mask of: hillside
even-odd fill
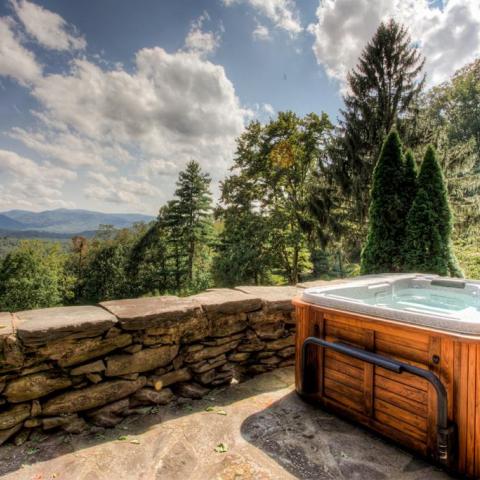
[[[112,225],[117,228],[126,228],[130,227],[137,222],[149,222],[155,218],[150,215],[122,213],[105,213],[93,211],[72,209],[56,209],[39,212],[35,212],[23,210],[12,210],[4,212],[0,212],[0,228],[3,232],[7,231],[11,233],[31,231],[53,234],[74,234],[89,231],[94,231],[98,229],[100,225]]]

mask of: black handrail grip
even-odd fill
[[[440,380],[433,372],[365,350],[338,342],[331,342],[315,337],[307,337],[302,346],[301,363],[301,387],[300,394],[306,394],[305,389],[305,372],[307,349],[308,345],[314,345],[332,350],[389,370],[399,374],[406,372],[424,378],[432,385],[436,392],[437,396],[437,452],[438,460],[443,464],[448,465],[450,458],[450,451],[452,446],[454,431],[453,426],[449,425],[448,418],[447,391]]]

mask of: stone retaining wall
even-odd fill
[[[104,302],[98,306],[61,307],[12,313],[0,313],[0,445],[9,439],[21,445],[34,429],[46,431],[60,428],[71,434],[98,427],[112,427],[122,420],[124,416],[145,411],[145,406],[162,405],[183,398],[197,399],[205,395],[213,388],[229,384],[235,379],[294,364],[294,336],[295,322],[291,300],[296,294],[295,287],[239,287],[235,289],[215,289],[187,298],[168,296]]]

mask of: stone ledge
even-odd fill
[[[161,296],[157,297],[149,297],[102,302],[100,305],[109,312],[117,317],[121,327],[126,330],[137,330],[161,327],[173,327],[181,323],[187,318],[195,317],[201,314],[200,304],[192,299],[186,298],[180,298],[173,296]]]
[[[188,297],[200,304],[209,318],[211,319],[221,315],[229,315],[239,313],[244,313],[260,309],[262,308],[262,301],[260,297],[255,295],[251,295],[238,290],[222,288],[208,290],[199,294]]]
[[[37,346],[45,344],[49,342],[67,337],[74,338],[86,338],[101,335],[114,325],[117,321],[116,317],[104,309],[96,306],[73,306],[69,307],[57,307],[17,312],[15,315],[17,320],[16,325],[17,335],[25,346]]]
[[[293,286],[240,286],[235,288],[235,290],[261,298],[264,310],[268,312],[279,312],[284,311],[288,312],[293,311],[292,299],[298,294],[298,289]]]

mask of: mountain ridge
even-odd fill
[[[58,208],[60,209],[47,210],[36,212],[17,209],[0,212],[0,230],[5,231],[13,232],[32,231],[48,233],[69,234],[76,234],[88,231],[97,231],[100,225],[112,225],[116,228],[130,228],[134,223],[143,222],[147,223],[153,220],[155,217],[148,215],[132,213],[108,213],[82,209],[72,209]]]

